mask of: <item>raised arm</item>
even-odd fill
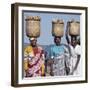
[[[68,36],[69,30],[69,23],[67,23],[65,36],[66,36],[67,43],[70,44],[70,41]]]

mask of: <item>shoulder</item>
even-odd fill
[[[31,49],[32,47],[33,46],[29,45],[24,48],[26,49]]]
[[[65,45],[61,44],[60,46],[61,48],[65,48]]]
[[[80,45],[76,45],[75,50],[81,50],[81,46]]]
[[[39,50],[43,50],[43,48],[42,47],[38,45],[37,47]]]
[[[61,49],[65,50],[67,46],[66,44],[61,44],[60,47]]]
[[[25,52],[29,52],[33,50],[31,45],[27,46],[26,46],[24,50]]]
[[[81,54],[81,46],[80,45],[76,45],[75,50],[75,51],[77,54]]]

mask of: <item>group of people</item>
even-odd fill
[[[54,40],[55,45],[50,46],[50,52],[46,51],[44,51],[42,47],[37,44],[37,38],[31,37],[33,38],[29,38],[30,42],[30,45],[26,47],[25,46],[24,55],[24,75],[25,77],[29,77],[46,76],[57,76],[74,75],[79,75],[81,74],[80,70],[81,68],[80,64],[81,60],[80,61],[81,54],[80,39],[77,38],[77,36],[71,36],[71,40],[69,39],[68,32],[68,26],[65,34],[65,35],[67,42],[67,47],[69,48],[67,48],[63,45],[61,43],[61,37],[56,37],[55,35]],[[46,61],[47,54],[46,52],[50,53],[49,54],[49,56]],[[49,70],[48,72],[48,68],[49,66]]]

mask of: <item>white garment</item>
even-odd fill
[[[77,44],[74,49],[74,47],[73,46],[69,45],[69,46],[71,50],[71,54],[70,65],[70,73],[72,73],[73,72],[73,76],[74,75],[77,76],[81,76],[81,57],[79,63],[78,64],[77,68],[74,72],[73,71],[73,70],[76,64],[77,60],[77,56],[80,55],[81,56],[81,46]]]
[[[62,76],[66,75],[65,67],[65,63],[64,58],[65,60],[64,54],[54,57],[53,70],[54,76]]]

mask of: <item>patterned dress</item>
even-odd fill
[[[58,46],[55,45],[51,47],[51,56],[52,60],[54,60],[53,66],[53,70],[54,76],[62,76],[66,75],[66,65],[68,68],[69,64],[69,60],[68,62],[69,58],[69,54],[65,52],[67,51],[65,50],[64,46],[61,46],[63,45]]]
[[[45,62],[44,58],[45,60],[43,50],[40,46],[39,48],[39,46],[34,48],[31,46],[27,46],[24,51],[24,67],[25,73],[25,77],[33,77],[40,76],[44,76],[45,72],[43,71],[45,71],[44,60]]]

